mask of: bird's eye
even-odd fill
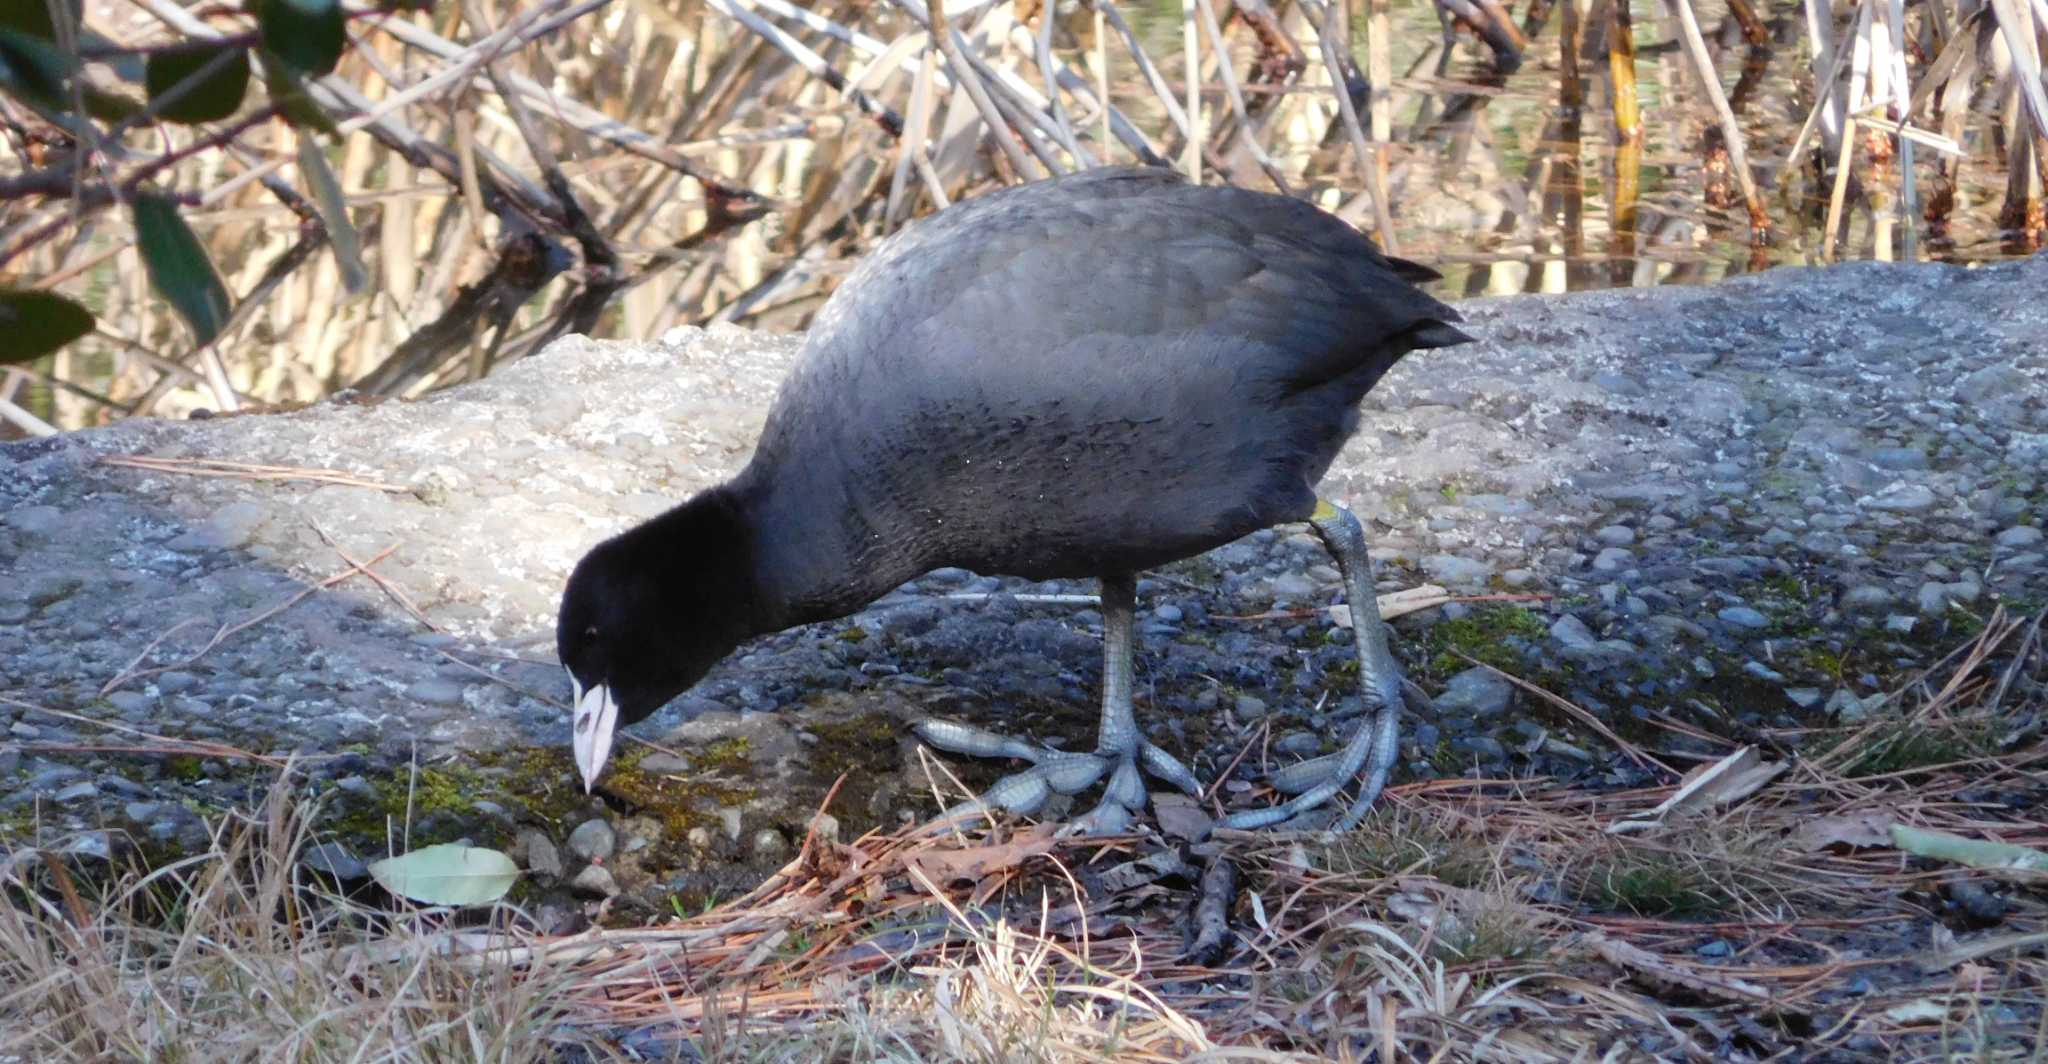
[[[596,638],[599,634],[598,626],[592,625],[585,629],[584,636],[591,638]]]

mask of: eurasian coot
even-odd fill
[[[1189,769],[1139,734],[1131,704],[1135,573],[1211,549],[1270,525],[1309,520],[1343,570],[1366,697],[1377,713],[1339,753],[1288,768],[1274,780],[1293,800],[1228,818],[1234,828],[1271,824],[1320,805],[1363,773],[1349,824],[1381,790],[1396,753],[1402,682],[1377,611],[1364,533],[1353,514],[1317,497],[1314,486],[1356,426],[1358,401],[1407,351],[1466,343],[1457,312],[1413,286],[1435,273],[1384,254],[1348,225],[1300,200],[1242,189],[1190,185],[1168,170],[1111,167],[996,191],[944,209],[887,240],[851,273],[818,314],[748,466],[735,478],[593,548],[572,573],[561,605],[557,648],[575,687],[574,750],[587,789],[603,770],[617,727],[646,718],[750,637],[852,613],[905,581],[942,566],[1035,579],[1099,577],[1106,641],[1101,725],[1095,753],[1064,753],[955,723],[926,720],[915,729],[925,741],[954,752],[1032,761],[976,800],[1030,814],[1053,792],[1073,794],[1108,776],[1101,803],[1078,824],[1104,832],[1124,829],[1146,798],[1139,767],[1193,794],[1200,789]]]

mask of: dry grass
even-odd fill
[[[392,913],[324,893],[296,869],[310,817],[283,782],[257,814],[222,825],[214,852],[90,896],[63,862],[20,851],[6,867],[0,918],[0,1053],[23,1059],[506,1060],[575,1052],[599,1059],[688,1046],[709,1061],[1284,1060],[1564,1060],[1842,1055],[1847,1058],[2026,1060],[2048,1052],[2041,876],[1934,865],[1892,849],[1881,826],[1894,822],[2036,847],[2048,845],[2042,790],[2040,625],[1995,618],[1979,638],[1898,696],[1921,722],[2001,712],[2013,726],[1970,759],[1888,776],[1849,776],[1826,767],[1860,762],[1834,741],[1751,797],[1633,834],[1609,834],[1610,824],[1645,817],[1673,788],[1610,792],[1460,779],[1399,787],[1368,825],[1337,839],[1237,833],[1220,840],[1247,882],[1232,915],[1239,943],[1211,968],[1181,959],[1189,877],[1143,864],[1157,852],[1145,839],[1063,840],[1034,825],[981,825],[958,835],[812,837],[782,871],[748,895],[664,925],[543,938],[511,907],[459,923],[437,913]],[[2002,901],[2002,916],[1969,918],[1948,900],[1967,891]]]

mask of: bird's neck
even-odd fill
[[[843,497],[844,483],[820,471],[784,468],[771,478],[744,473],[727,487],[744,518],[750,545],[750,569],[755,594],[757,635],[850,615],[924,570],[878,536],[856,507]]]

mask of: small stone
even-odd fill
[[[1463,736],[1453,741],[1452,746],[1455,751],[1469,755],[1475,760],[1483,764],[1488,764],[1504,761],[1506,757],[1505,747],[1497,740],[1485,735]]]
[[[1421,558],[1420,566],[1433,581],[1448,585],[1476,586],[1483,585],[1493,572],[1491,564],[1450,554],[1434,554]]]
[[[1872,584],[1863,584],[1851,588],[1843,594],[1840,605],[1844,612],[1855,614],[1876,614],[1888,609],[1896,600],[1896,596],[1887,588]]]
[[[1603,545],[1612,547],[1627,546],[1633,544],[1636,538],[1633,530],[1627,526],[1615,524],[1602,527],[1594,532],[1594,539]]]
[[[1784,683],[1786,678],[1783,674],[1756,660],[1750,660],[1745,663],[1743,671],[1762,680],[1767,683],[1778,684]]]
[[[2021,525],[2006,529],[1994,536],[1994,543],[2000,548],[2017,550],[2042,544],[2044,537],[2043,530],[2037,527]]]
[[[612,873],[604,866],[592,864],[582,869],[571,882],[571,887],[580,893],[598,897],[610,897],[619,893],[619,887]]]
[[[1897,614],[1892,614],[1887,617],[1886,626],[1887,631],[1902,633],[1911,633],[1917,621],[1917,617],[1911,615]]]
[[[1870,462],[1879,468],[1894,471],[1916,471],[1928,468],[1928,457],[1922,449],[1913,447],[1888,447],[1875,449],[1870,456]]]
[[[1868,509],[1895,512],[1921,512],[1932,508],[1938,499],[1927,485],[1896,482],[1877,493],[1863,497],[1858,503]]]
[[[1592,564],[1596,571],[1612,573],[1629,568],[1635,560],[1634,552],[1626,548],[1617,546],[1603,549],[1597,554]]]
[[[1474,666],[1455,675],[1447,683],[1444,690],[1432,702],[1440,714],[1461,714],[1484,720],[1507,710],[1513,694],[1513,686],[1494,670]]]
[[[676,755],[658,752],[645,755],[635,766],[636,770],[645,773],[659,775],[681,775],[687,773],[691,767],[689,759]]]
[[[1788,699],[1801,708],[1810,708],[1820,703],[1823,694],[1818,688],[1802,687],[1797,688],[1786,688],[1784,692]]]
[[[822,843],[838,843],[841,837],[841,826],[838,818],[829,813],[821,812],[814,815],[810,822],[809,829]]]
[[[1524,568],[1513,568],[1502,573],[1502,583],[1511,588],[1521,588],[1533,583],[1536,579],[1535,571]]]
[[[1769,626],[1769,620],[1764,614],[1750,607],[1744,606],[1726,607],[1717,612],[1717,617],[1726,623],[1743,628],[1755,630]]]
[[[333,842],[320,842],[309,846],[301,852],[300,863],[307,868],[343,881],[357,881],[367,878],[369,874],[367,864],[347,846]]]
[[[140,692],[123,690],[110,693],[105,700],[125,716],[135,714],[146,713],[154,706],[154,700]]]
[[[1948,609],[1950,585],[1930,580],[1920,585],[1915,597],[1919,611],[1922,615],[1931,616],[1942,614]]]
[[[165,695],[178,694],[191,690],[200,683],[199,677],[191,673],[180,671],[171,671],[159,675],[155,682],[159,693]]]
[[[1567,614],[1554,623],[1549,630],[1553,639],[1568,648],[1589,648],[1598,641],[1584,622],[1574,615]]]
[[[1734,947],[1724,939],[1717,938],[1696,948],[1695,953],[1702,958],[1713,959],[1726,958],[1734,955]]]
[[[53,796],[53,800],[59,803],[69,803],[87,800],[99,796],[99,787],[91,781],[81,781],[69,785],[56,792]]]
[[[1305,574],[1297,572],[1287,572],[1273,578],[1270,584],[1270,592],[1276,600],[1287,600],[1300,601],[1314,597],[1319,589]]]
[[[1312,757],[1321,753],[1323,742],[1322,737],[1312,732],[1298,731],[1284,736],[1275,742],[1273,748],[1275,752],[1283,755],[1301,757]]]
[[[516,835],[515,847],[523,853],[525,866],[530,873],[559,879],[564,869],[558,850],[547,834],[535,828],[525,828]]]
[[[440,678],[430,678],[413,683],[406,689],[406,697],[423,704],[451,706],[462,704],[464,687],[456,681]]]
[[[577,826],[571,833],[567,841],[570,852],[584,861],[600,861],[610,856],[616,846],[616,835],[610,824],[602,819],[591,819]]]
[[[750,841],[750,847],[754,857],[771,860],[783,857],[788,851],[788,843],[780,831],[764,827],[753,834]]]
[[[1180,607],[1172,604],[1164,604],[1156,606],[1152,613],[1157,620],[1170,624],[1177,624],[1183,620],[1184,614]]]

